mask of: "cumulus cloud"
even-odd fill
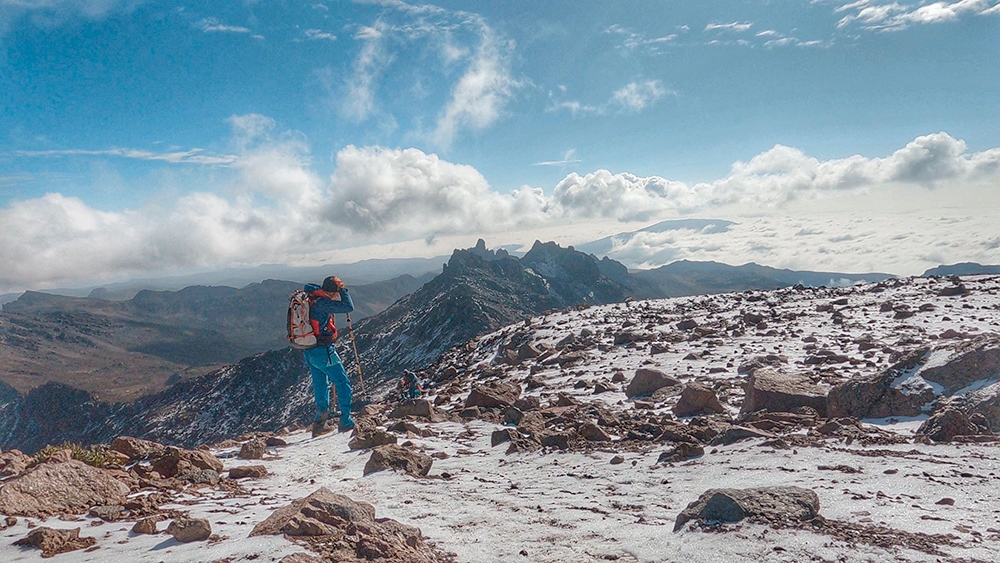
[[[941,215],[940,202],[980,211],[988,220],[958,218],[959,223],[938,224],[932,235],[962,244],[963,259],[995,256],[1000,235],[991,216],[997,195],[983,188],[1000,182],[1000,147],[972,153],[964,142],[943,132],[919,137],[885,157],[852,156],[821,161],[796,148],[779,145],[734,165],[723,178],[694,184],[658,177],[597,170],[588,174],[569,173],[548,195],[542,188],[526,186],[508,193],[497,193],[477,169],[416,149],[347,146],[336,154],[336,169],[329,178],[316,173],[308,143],[301,133],[283,130],[269,117],[254,114],[231,117],[233,162],[212,169],[223,181],[159,206],[116,212],[98,211],[78,199],[54,193],[0,207],[0,291],[69,283],[75,280],[214,265],[286,262],[307,251],[462,235],[485,236],[586,223],[635,224],[670,217],[715,215],[719,211],[757,214],[753,225],[770,225],[767,232],[746,227],[738,244],[711,232],[645,234],[620,252],[634,264],[651,264],[654,256],[743,262],[753,260],[773,266],[814,268],[824,264],[841,271],[847,256],[872,262],[856,262],[857,269],[884,268],[902,252],[881,247],[895,245],[916,251],[933,236],[875,216],[873,224],[845,227],[820,221],[796,222],[780,209],[823,211],[838,201],[856,216],[855,198],[880,196],[894,213],[905,203],[935,212],[914,216],[915,225]],[[913,268],[930,255],[907,262]],[[822,205],[807,205],[820,198],[828,198]]]
[[[332,180],[332,191],[323,217],[330,222],[359,233],[398,236],[425,237],[445,233],[492,231],[516,226],[537,224],[545,218],[545,197],[540,189],[524,188],[505,195],[492,191],[484,177],[471,166],[451,163],[417,149],[391,150],[378,147],[361,148],[348,146],[337,154],[337,168]]]

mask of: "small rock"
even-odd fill
[[[261,478],[268,475],[268,471],[264,465],[252,465],[250,466],[240,466],[231,468],[228,473],[230,479],[250,478],[255,479]]]
[[[261,459],[264,455],[266,451],[266,441],[259,438],[255,438],[244,443],[238,455],[242,459],[254,460]]]
[[[158,533],[157,527],[158,519],[154,517],[149,517],[138,520],[131,529],[133,533],[152,535]]]
[[[168,526],[166,532],[170,534],[178,541],[184,543],[207,540],[211,535],[211,527],[208,520],[202,519],[181,517],[173,520]]]

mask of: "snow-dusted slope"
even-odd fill
[[[491,445],[492,432],[504,427],[493,412],[464,420],[458,417],[472,386],[489,382],[542,383],[521,395],[539,398],[543,408],[555,402],[599,405],[626,421],[666,420],[677,397],[666,393],[640,408],[622,392],[638,367],[656,368],[683,382],[700,381],[717,392],[730,418],[737,415],[743,399],[741,365],[759,355],[785,356],[784,372],[812,375],[819,386],[878,373],[905,352],[927,346],[943,349],[1000,327],[1000,277],[963,278],[966,293],[952,297],[937,294],[956,285],[948,279],[910,279],[845,289],[789,290],[606,305],[548,314],[496,331],[445,355],[429,375],[431,397],[454,416],[446,423],[412,422],[428,436],[399,436],[436,459],[427,479],[390,472],[361,475],[371,450],[350,451],[346,434],[312,439],[302,430],[285,437],[290,445],[272,450],[264,462],[271,475],[245,484],[249,492],[242,495],[193,494],[176,508],[210,520],[220,541],[181,545],[166,536],[133,536],[128,531],[132,523],[66,522],[50,519],[47,527],[83,527],[82,534],[97,537],[99,550],[58,555],[59,561],[272,561],[303,549],[277,537],[246,539],[251,528],[276,508],[322,487],[374,505],[378,515],[421,528],[426,538],[461,561],[674,561],[697,562],[782,561],[1000,561],[1000,522],[994,505],[1000,472],[1000,451],[994,443],[934,445],[912,438],[922,419],[865,421],[868,439],[848,440],[801,429],[783,437],[787,446],[766,437],[706,446],[704,456],[675,463],[656,463],[669,443],[614,434],[611,442],[589,442],[568,451],[553,449],[507,454],[507,444]],[[695,526],[672,532],[676,515],[708,488],[795,485],[816,491],[827,526],[777,529],[749,523],[730,524],[707,531]],[[568,353],[565,343],[572,334],[578,358],[570,364],[535,358],[511,362],[505,352],[526,345]],[[0,533],[0,561],[35,561],[39,555],[9,545],[28,531],[25,519]],[[215,448],[228,467],[247,463],[233,458],[239,447]],[[596,381],[606,381],[612,390],[594,394]],[[681,321],[693,321],[698,328],[678,329]],[[625,382],[611,382],[617,371],[625,375]]]

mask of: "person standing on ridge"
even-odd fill
[[[311,432],[314,437],[324,433],[331,406],[329,382],[333,382],[336,392],[340,415],[338,430],[344,432],[354,429],[355,423],[351,417],[352,391],[349,379],[342,362],[332,345],[337,336],[337,332],[334,322],[334,314],[351,313],[354,309],[353,301],[348,290],[338,277],[330,276],[324,280],[322,286],[307,283],[303,289],[309,294],[310,300],[309,318],[317,337],[317,343],[315,347],[303,350],[305,359],[311,374],[316,407],[316,414]]]

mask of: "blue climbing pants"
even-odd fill
[[[350,383],[341,360],[332,345],[313,348],[304,350],[304,356],[311,374],[316,406],[316,421],[320,418],[322,414],[330,409],[330,389],[329,384],[332,380],[336,391],[341,423],[345,424],[351,421],[350,415],[352,400],[352,392]]]

